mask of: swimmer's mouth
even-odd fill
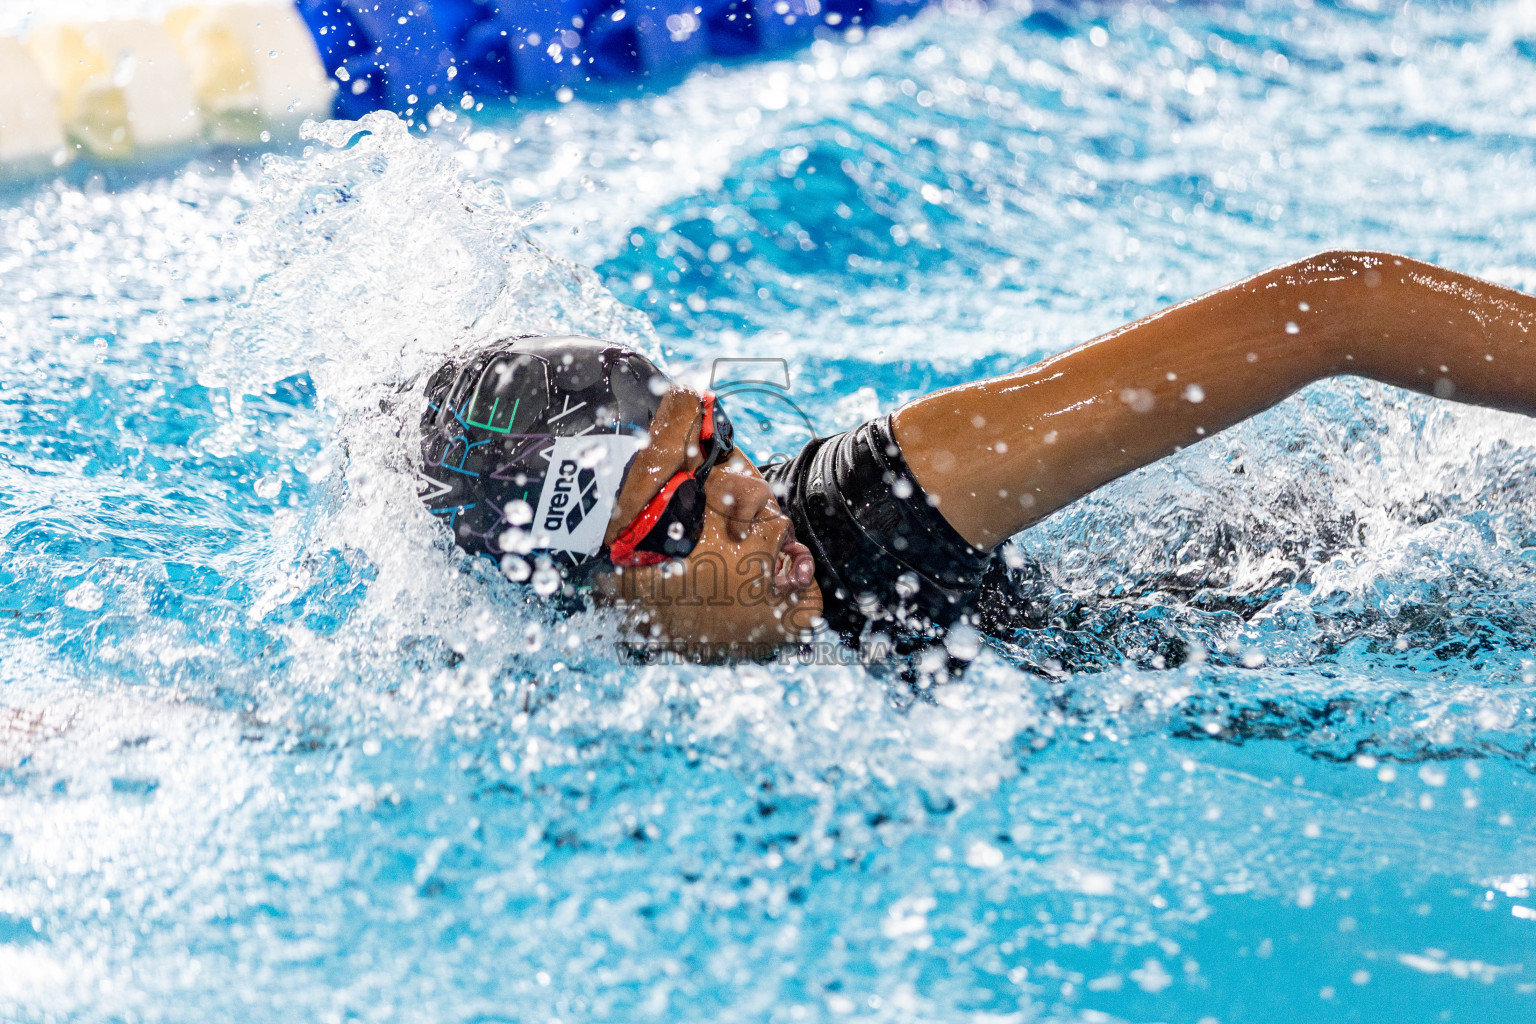
[[[775,594],[780,596],[806,590],[815,579],[815,562],[809,548],[795,539],[793,528],[786,521],[786,528],[780,539],[772,585]]]

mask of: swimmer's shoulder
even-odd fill
[[[990,554],[971,547],[948,523],[911,474],[896,440],[887,414],[847,431],[811,441],[794,458],[760,467],[780,505],[815,558],[827,622],[844,637],[855,637],[871,626],[917,631],[944,630],[970,610],[991,560]]]

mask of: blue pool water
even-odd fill
[[[1021,365],[1170,302],[1328,245],[1385,247],[1536,289],[1536,15],[1529,4],[1253,4],[943,12],[777,63],[712,70],[641,101],[459,117],[420,133],[388,119],[329,126],[268,159],[220,152],[4,184],[0,200],[0,1016],[8,1021],[876,1022],[1527,1021],[1536,1016],[1536,425],[1347,380],[1313,388],[1245,426],[1111,487],[1020,537],[1012,552],[1028,628],[981,643],[957,680],[856,665],[622,666],[607,618],[554,619],[483,565],[462,560],[414,498],[409,452],[415,378],[445,352],[510,329],[584,329],[664,352],[676,372],[703,382],[717,357],[787,359],[790,395],[737,418],[763,451],[793,442],[792,404],[829,432],[938,386]]]

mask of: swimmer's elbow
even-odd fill
[[[1385,269],[1419,262],[1401,255],[1385,251],[1357,249],[1331,249],[1316,253],[1292,264],[1290,268],[1299,283],[1318,283],[1348,281],[1366,281],[1373,278],[1379,279]]]

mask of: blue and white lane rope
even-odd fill
[[[523,96],[567,100],[583,88],[667,84],[703,61],[777,54],[805,44],[817,35],[896,21],[925,6],[930,0],[318,0],[178,5],[162,18],[107,18],[85,22],[53,22],[42,16],[20,37],[0,36],[0,162],[62,162],[81,152],[104,158],[203,140],[256,143],[309,117],[358,117],[374,109],[390,109],[411,120],[436,107]]]

